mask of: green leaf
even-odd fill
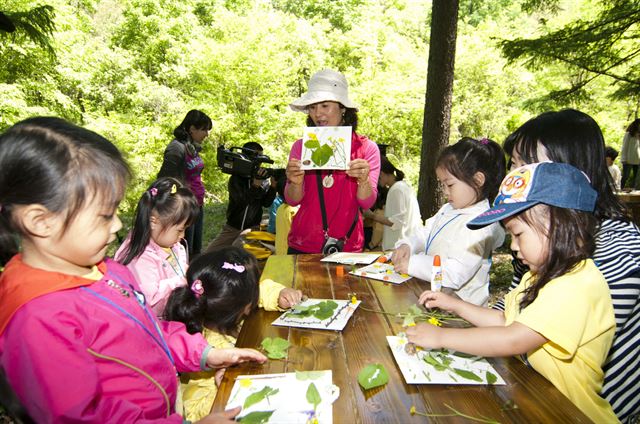
[[[454,353],[450,353],[453,355],[461,358],[470,359],[478,357],[476,356],[478,355],[473,355],[462,352],[456,351],[452,352]]]
[[[253,393],[246,398],[243,405],[243,409],[247,408],[262,401],[263,399],[267,398],[278,393],[280,389],[274,389],[266,385],[263,389],[257,392]]]
[[[482,378],[471,371],[454,368],[453,371],[460,376],[469,380],[471,380],[479,382],[483,382]]]
[[[320,147],[320,142],[316,139],[311,139],[311,138],[305,142],[304,145],[304,146],[308,149],[314,150]]]
[[[361,370],[358,376],[358,381],[361,386],[366,390],[383,385],[387,383],[389,379],[388,374],[386,370],[382,364],[369,364]]]
[[[322,371],[295,371],[296,379],[302,381],[309,380],[313,380],[317,379],[323,375],[325,373]]]
[[[437,358],[433,357],[431,353],[427,353],[427,354],[423,356],[423,361],[434,367],[437,371],[444,371],[449,367],[439,362]]]
[[[255,411],[246,415],[239,420],[240,423],[257,424],[262,424],[267,423],[271,416],[275,411]]]
[[[267,337],[262,341],[261,346],[265,351],[268,358],[273,359],[282,359],[287,357],[287,350],[291,344],[287,340],[277,337],[273,338]]]
[[[488,384],[495,384],[497,381],[497,376],[489,371],[487,369],[486,374],[486,380]]]
[[[312,153],[311,160],[318,166],[322,166],[326,164],[334,153],[333,149],[328,145],[324,144]]]
[[[306,398],[309,403],[313,405],[314,411],[318,408],[317,407],[321,402],[321,397],[314,383],[310,383],[307,390],[306,394]]]

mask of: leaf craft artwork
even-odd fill
[[[389,263],[375,262],[375,263],[353,270],[349,273],[351,274],[363,277],[382,281],[394,284],[400,284],[412,278],[412,277],[407,274],[401,274],[395,271],[393,264]]]
[[[336,330],[339,331],[343,330],[349,319],[353,314],[362,301],[322,299],[307,299],[284,313],[277,319],[271,325],[318,329]]]
[[[225,409],[231,409],[241,405],[242,410],[236,419],[240,422],[255,423],[284,423],[301,424],[316,421],[321,424],[332,424],[332,405],[339,395],[339,388],[332,383],[332,370],[323,370],[321,371],[304,371],[292,373],[253,375],[245,375],[237,377],[228,402]]]
[[[287,351],[290,345],[290,342],[282,338],[278,337],[273,338],[267,337],[262,341],[261,346],[264,351],[269,359],[283,359],[287,357]]]
[[[481,385],[505,385],[504,381],[493,367],[485,358],[451,350],[443,349],[422,349],[414,346],[402,335],[396,336],[387,336],[388,343],[407,384],[458,384]]]
[[[352,127],[326,127],[308,127],[304,129],[302,150],[301,155],[302,169],[307,170],[327,169],[346,170],[347,166],[350,161],[351,149],[351,141]]]

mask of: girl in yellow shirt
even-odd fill
[[[603,423],[618,422],[608,402],[599,396],[604,376],[602,368],[612,343],[615,329],[614,313],[608,285],[590,257],[593,251],[596,220],[593,214],[597,195],[584,174],[572,166],[561,163],[545,162],[523,166],[509,173],[503,181],[493,207],[466,224],[473,230],[500,220],[511,235],[511,248],[530,269],[517,288],[506,296],[504,312],[481,307],[447,296],[440,292],[424,291],[418,302],[429,308],[437,307],[455,313],[473,324],[475,328],[442,328],[423,324],[407,329],[408,340],[428,349],[447,348],[482,356],[500,356],[523,355],[531,366],[551,382],[594,422]]]
[[[169,298],[164,314],[167,320],[184,322],[190,334],[201,332],[212,348],[225,348],[234,346],[244,318],[259,305],[268,310],[283,310],[300,302],[302,295],[301,291],[286,287],[271,280],[264,280],[258,284],[259,274],[258,263],[254,256],[242,249],[235,247],[226,247],[200,255],[192,261],[187,272],[187,286],[175,289]],[[181,384],[183,416],[188,420],[194,422],[208,415],[213,404],[223,373],[215,370],[182,374],[180,378]]]

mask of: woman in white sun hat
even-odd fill
[[[308,114],[307,126],[352,126],[351,153],[347,171],[335,170],[305,171],[301,169],[302,139],[297,140],[292,146],[286,171],[287,183],[285,190],[285,200],[292,206],[301,205],[293,220],[288,240],[290,254],[301,253],[329,253],[339,250],[351,252],[362,251],[364,240],[363,224],[360,209],[368,209],[374,204],[377,194],[377,184],[380,168],[380,155],[377,145],[365,136],[356,133],[358,118],[356,105],[349,99],[347,80],[343,74],[325,68],[315,73],[308,82],[308,92],[288,105],[292,110]]]

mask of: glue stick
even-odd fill
[[[433,261],[432,271],[431,288],[432,291],[441,291],[442,285],[442,277],[441,260],[439,255],[435,255]]]

